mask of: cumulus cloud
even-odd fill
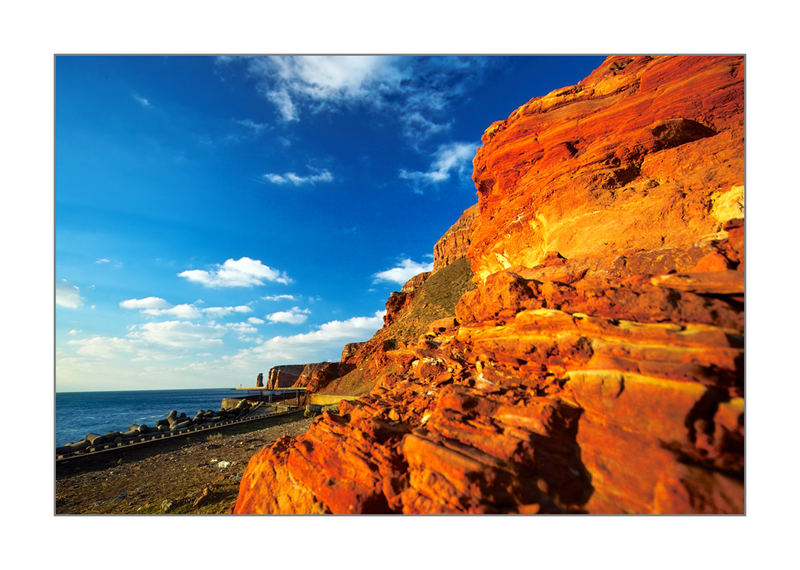
[[[240,305],[238,306],[216,307],[210,307],[202,309],[202,311],[206,316],[221,317],[226,316],[232,313],[248,313],[253,311],[248,305]]]
[[[136,349],[136,344],[129,339],[125,338],[113,337],[94,336],[84,339],[69,340],[67,344],[76,346],[76,353],[83,356],[99,358],[112,358],[121,354],[119,353],[129,353]]]
[[[318,183],[333,182],[334,178],[332,174],[326,169],[320,171],[309,167],[310,170],[315,170],[315,173],[304,176],[297,175],[293,172],[287,172],[283,174],[267,173],[262,176],[270,183],[281,185],[290,184],[297,186],[309,184],[314,185]]]
[[[472,162],[477,148],[477,144],[460,142],[441,145],[437,150],[430,168],[426,171],[409,171],[402,168],[399,173],[400,178],[410,180],[416,183],[429,184],[436,184],[448,180],[453,172],[460,176],[468,175],[471,171]]]
[[[228,259],[221,265],[216,265],[214,270],[187,270],[177,274],[189,281],[199,283],[207,287],[217,288],[226,287],[251,287],[264,284],[268,281],[289,284],[291,280],[286,273],[262,264],[260,260],[255,260],[248,257],[243,257],[237,260]]]
[[[121,308],[132,309],[162,309],[170,307],[170,303],[163,299],[158,297],[151,296],[140,299],[130,299],[122,301],[119,305]]]
[[[310,309],[301,309],[296,306],[286,311],[279,311],[266,315],[266,318],[272,323],[277,323],[300,324],[307,320],[307,316],[311,313]]]
[[[82,307],[84,303],[84,299],[80,294],[80,290],[77,286],[69,284],[65,279],[60,282],[56,283],[55,290],[55,299],[56,305],[66,308],[75,309]]]
[[[201,311],[191,304],[180,304],[173,307],[162,309],[145,309],[141,312],[153,316],[168,316],[180,319],[188,320],[200,318],[202,314]]]
[[[252,348],[242,350],[234,356],[227,359],[233,364],[245,368],[255,365],[259,362],[268,361],[276,363],[305,362],[328,358],[340,352],[343,345],[350,342],[363,341],[369,339],[383,324],[384,311],[378,311],[371,317],[360,316],[341,321],[337,320],[324,323],[311,332],[294,335],[273,337]]]
[[[100,264],[109,263],[112,261],[107,258],[98,258],[95,263]]]
[[[246,322],[240,322],[236,323],[229,323],[225,325],[229,329],[241,334],[250,333],[256,333],[257,329],[250,323]]]
[[[263,324],[266,322],[262,319],[257,317],[251,317],[247,319],[249,323],[257,325]]]
[[[279,115],[286,122],[298,121],[306,114],[337,110],[344,107],[359,105],[374,109],[387,111],[386,116],[396,117],[402,127],[402,132],[414,145],[449,128],[449,106],[455,100],[462,100],[469,89],[479,82],[486,66],[494,60],[481,57],[452,57],[332,56],[273,56],[269,57],[217,58],[218,69],[241,65],[249,76],[255,80],[259,91],[273,104]]]
[[[197,324],[184,321],[174,320],[170,321],[152,322],[138,325],[128,336],[133,339],[138,339],[147,342],[174,348],[199,348],[223,344],[222,338],[226,330],[225,326],[212,324],[206,325]]]
[[[412,277],[420,273],[433,270],[433,262],[425,263],[419,263],[407,258],[401,261],[398,266],[382,271],[375,274],[373,282],[378,282],[385,281],[397,283],[402,285]]]

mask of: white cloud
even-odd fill
[[[248,313],[253,311],[248,305],[240,305],[238,306],[216,307],[210,307],[202,309],[202,311],[206,316],[221,317],[226,316],[232,313]]]
[[[135,349],[135,343],[126,338],[112,337],[94,336],[89,338],[83,339],[70,340],[67,344],[77,346],[76,353],[83,356],[99,358],[112,358],[122,353],[129,353]]]
[[[99,258],[101,259],[97,259],[95,263],[100,264],[106,263],[110,263],[112,261],[106,258]]]
[[[130,299],[120,302],[119,307],[127,309],[162,309],[170,307],[170,304],[162,298],[150,296],[142,299]]]
[[[409,259],[403,259],[398,266],[379,272],[374,275],[374,282],[386,281],[403,284],[416,275],[423,272],[432,271],[433,267],[433,262],[425,263],[419,263]]]
[[[182,321],[163,321],[161,322],[152,322],[139,325],[128,336],[134,339],[139,339],[151,343],[176,348],[193,348],[206,347],[223,344],[222,337],[225,333],[225,327],[220,325],[203,325]]]
[[[146,108],[152,106],[149,100],[146,98],[136,94],[134,94],[133,97],[139,104]]]
[[[234,122],[253,131],[254,134],[257,135],[267,128],[268,124],[260,123],[256,122],[250,119],[239,119]]]
[[[267,98],[274,103],[285,121],[292,121],[300,118],[296,103],[321,102],[342,102],[365,99],[372,90],[380,88],[381,84],[398,84],[400,79],[391,63],[391,58],[364,56],[275,56],[266,58],[253,58],[248,61],[249,72],[261,80],[260,88]]]
[[[181,319],[188,320],[200,318],[203,314],[194,305],[188,304],[180,304],[173,307],[164,309],[145,309],[141,312],[153,316],[169,316]]]
[[[263,324],[266,322],[262,319],[257,317],[251,317],[247,319],[249,323],[257,325]]]
[[[297,112],[289,94],[286,89],[279,89],[281,90],[269,91],[265,94],[276,106],[283,119],[287,122],[297,120],[298,118]]]
[[[241,322],[237,323],[229,323],[225,325],[228,329],[232,330],[241,334],[250,333],[254,333],[258,332],[256,328],[250,323],[246,322]]]
[[[355,317],[342,321],[335,320],[323,324],[311,332],[288,336],[278,336],[271,338],[252,348],[242,350],[226,360],[240,368],[249,369],[266,361],[275,365],[281,363],[297,363],[318,361],[339,354],[345,343],[368,340],[383,324],[384,311],[379,311],[370,317]]]
[[[291,280],[286,273],[262,264],[260,260],[254,260],[248,257],[243,257],[237,260],[228,259],[221,265],[216,265],[216,269],[211,271],[201,270],[188,270],[177,274],[189,281],[199,283],[207,287],[250,287],[262,285],[267,281],[289,284]]]
[[[483,71],[493,59],[476,57],[308,56],[273,56],[266,57],[217,58],[218,69],[243,65],[248,75],[256,80],[258,90],[274,105],[280,117],[287,122],[300,120],[304,114],[335,110],[349,106],[359,105],[386,112],[385,116],[396,117],[402,126],[402,133],[416,146],[422,141],[449,128],[451,115],[449,107],[452,102],[466,97],[469,89],[479,82]]]
[[[84,298],[80,296],[80,292],[79,287],[69,284],[65,279],[55,284],[55,299],[56,305],[67,308],[77,309],[83,306]]]
[[[296,306],[289,310],[276,312],[266,315],[267,320],[273,323],[301,324],[307,320],[307,316],[311,313],[310,309],[301,309]]]
[[[475,154],[478,145],[471,143],[448,143],[440,146],[434,155],[434,159],[428,171],[424,172],[401,169],[399,173],[400,178],[422,183],[433,184],[449,180],[452,171],[462,176],[471,173],[472,160]]]
[[[312,185],[323,182],[333,182],[334,178],[332,174],[327,169],[321,170],[316,170],[309,166],[309,169],[316,172],[305,176],[300,176],[292,172],[287,172],[283,174],[267,173],[262,176],[271,183],[280,185],[289,184],[296,186],[308,184]]]
[[[263,300],[271,301],[288,300],[293,300],[296,298],[290,294],[280,294],[278,295],[270,295],[262,297]]]

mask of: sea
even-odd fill
[[[130,424],[146,424],[153,428],[157,419],[165,418],[172,409],[183,413],[192,418],[198,410],[219,410],[223,398],[236,397],[237,393],[231,387],[220,389],[199,389],[91,392],[68,392],[56,393],[55,408],[55,445],[60,446],[83,439],[90,432],[101,434],[111,431],[127,431]]]

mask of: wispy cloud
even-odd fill
[[[397,283],[402,285],[417,274],[424,272],[432,271],[433,267],[433,263],[419,263],[407,258],[401,261],[398,266],[382,271],[375,274],[373,282],[377,283],[383,281]]]
[[[266,315],[267,320],[274,323],[301,324],[307,320],[307,316],[311,313],[310,309],[302,309],[296,306],[286,311],[279,311]]]
[[[437,184],[450,179],[452,173],[462,176],[468,175],[471,171],[471,165],[477,148],[477,144],[458,142],[441,145],[437,150],[430,167],[427,171],[409,171],[402,168],[399,172],[400,178],[413,181],[418,189],[420,185],[426,185]]]
[[[114,261],[108,258],[100,258],[95,261],[96,264],[103,265],[111,265],[115,268],[119,268],[123,266],[123,263],[120,261]]]
[[[388,110],[387,116],[397,117],[401,125],[403,134],[416,146],[422,141],[451,127],[448,109],[452,102],[467,97],[467,90],[480,81],[483,71],[492,59],[477,57],[453,57],[333,56],[272,56],[268,57],[220,58],[216,59],[219,69],[234,65],[243,65],[246,73],[256,81],[259,90],[275,107],[281,119],[286,122],[300,121],[304,115],[336,110],[357,105],[366,106],[375,110]]]
[[[249,323],[257,325],[263,324],[266,322],[262,319],[257,317],[251,317],[247,319]]]
[[[172,305],[162,298],[156,297],[148,297],[141,299],[130,299],[120,302],[120,308],[139,310],[144,314],[152,316],[167,316],[187,320],[197,319],[203,316],[213,318],[220,318],[235,313],[249,313],[253,311],[248,305],[228,306],[219,306],[200,308],[195,305],[204,303],[199,299],[195,303]]]
[[[256,135],[260,134],[263,131],[269,126],[263,123],[259,123],[254,121],[250,119],[238,119],[233,122],[248,129],[252,131]]]
[[[66,308],[77,309],[83,306],[85,298],[81,297],[79,287],[69,284],[65,279],[60,282],[56,283],[55,290],[55,299],[56,305]]]
[[[287,172],[283,174],[267,173],[263,175],[264,179],[271,183],[281,185],[290,184],[297,186],[309,184],[313,185],[318,183],[333,182],[334,178],[328,169],[318,170],[308,167],[314,173],[304,176],[300,176],[293,172]]]
[[[232,287],[251,287],[265,284],[267,282],[276,282],[284,284],[289,284],[291,280],[286,273],[262,264],[260,260],[255,260],[248,257],[243,257],[237,260],[228,259],[221,265],[217,265],[211,270],[187,270],[177,274],[191,282],[199,283],[204,286],[213,288]]]
[[[288,300],[293,300],[295,299],[294,295],[288,294],[281,294],[277,295],[270,295],[262,297],[263,300],[271,301]]]
[[[146,98],[137,94],[133,94],[132,96],[134,100],[135,100],[143,107],[147,108],[152,106],[151,102]]]

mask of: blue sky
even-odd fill
[[[338,359],[344,343],[368,339],[380,326],[386,296],[414,274],[430,268],[433,244],[476,198],[470,165],[484,129],[530,99],[582,79],[602,62],[603,57],[91,57],[61,56],[56,58],[56,385],[57,391],[225,387],[253,384],[256,374],[279,364]]]

